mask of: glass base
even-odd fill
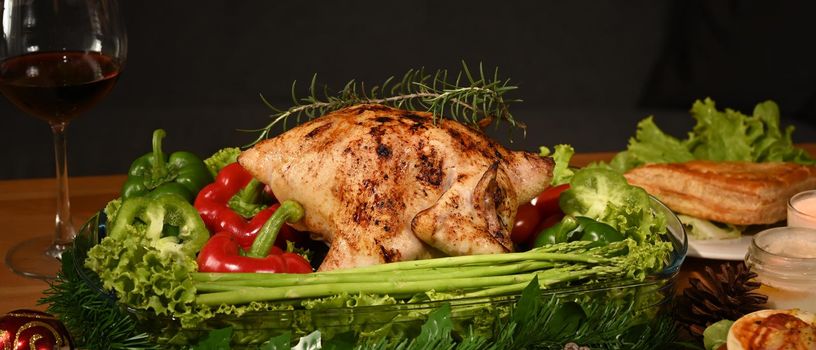
[[[54,243],[54,236],[42,236],[23,241],[12,247],[7,253],[5,259],[5,263],[13,272],[26,277],[48,280],[55,279],[57,274],[61,267],[60,256],[67,246]]]

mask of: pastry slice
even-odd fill
[[[694,161],[693,161],[681,163],[650,164],[630,170],[625,175],[630,184],[641,187],[659,199],[676,212],[704,219],[737,225],[771,224],[785,219],[787,202],[791,196],[801,191],[812,189],[816,189],[816,167],[789,163],[776,162],[772,163]]]

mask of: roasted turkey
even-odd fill
[[[553,161],[532,153],[509,151],[480,132],[448,119],[433,120],[431,114],[395,109],[380,105],[358,105],[333,112],[294,128],[274,138],[260,142],[240,155],[239,162],[255,177],[269,186],[279,200],[294,199],[305,207],[305,217],[293,227],[314,233],[330,243],[330,248],[319,270],[324,271],[398,261],[428,258],[441,255],[463,255],[499,253],[513,251],[510,235],[518,205],[529,201],[548,186],[551,180]]]

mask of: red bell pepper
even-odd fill
[[[237,243],[244,249],[249,249],[262,225],[266,222],[275,210],[277,205],[267,206],[263,204],[264,185],[250,175],[238,162],[225,166],[218,174],[214,182],[204,187],[199,193],[194,203],[208,229],[212,232],[228,232],[234,236]],[[281,230],[276,243],[279,247],[286,247],[286,241],[299,242],[301,239],[291,227],[284,226]]]
[[[541,218],[546,218],[556,214],[561,214],[562,212],[559,203],[561,193],[570,188],[570,184],[563,184],[553,187],[549,187],[536,197],[531,200],[531,204],[538,209]]]
[[[304,213],[302,206],[296,202],[289,200],[282,203],[266,222],[260,230],[257,237],[245,255],[241,254],[242,250],[233,235],[227,232],[220,232],[211,237],[199,253],[197,260],[200,272],[253,272],[276,273],[308,273],[312,272],[311,266],[307,260],[301,256],[293,253],[284,252],[273,244],[280,229],[285,227],[284,222],[297,222],[303,217]]]

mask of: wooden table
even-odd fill
[[[53,179],[20,180],[0,181],[0,224],[3,230],[0,236],[0,256],[4,261],[7,250],[22,240],[39,235],[53,235],[54,216],[56,208],[56,185]],[[121,186],[125,179],[124,175],[77,177],[70,179],[71,200],[74,223],[77,228],[110,200],[118,196]],[[0,316],[12,310],[22,308],[44,309],[44,306],[38,306],[36,301],[43,296],[42,291],[49,286],[43,281],[19,276],[10,271],[3,262],[0,271]],[[688,275],[702,270],[704,266],[718,264],[715,260],[687,259],[683,266],[680,279],[681,285],[685,284]],[[582,166],[594,161],[609,160],[615,153],[586,153],[574,155],[572,166]],[[801,145],[812,154],[816,154],[816,144]]]
[[[44,235],[53,236],[56,207],[56,183],[54,179],[21,180],[0,181],[0,224],[2,228],[0,235],[0,255],[2,259],[0,271],[0,315],[19,308],[44,309],[44,306],[37,306],[37,300],[43,296],[42,291],[48,287],[47,282],[15,275],[5,264],[5,256],[8,249],[21,241],[32,237]],[[78,227],[113,198],[117,197],[125,178],[122,174],[117,176],[79,177],[70,179],[71,200],[74,224]]]

